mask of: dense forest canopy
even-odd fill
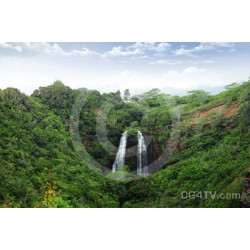
[[[95,90],[81,89],[72,89],[66,86],[60,80],[47,87],[41,87],[28,96],[13,88],[8,88],[0,91],[0,207],[7,207],[242,207],[242,199],[213,199],[209,198],[191,199],[182,199],[179,194],[183,191],[216,191],[217,195],[221,193],[242,193],[245,178],[249,167],[250,81],[240,85],[234,84],[227,85],[224,92],[214,96],[203,90],[190,91],[184,96],[172,96],[155,88],[145,93],[131,97],[127,88],[122,95],[119,91],[112,93],[101,93]],[[126,165],[122,166],[119,173],[104,173],[99,168],[94,172],[89,162],[81,158],[72,142],[71,132],[71,122],[77,119],[72,114],[72,110],[80,96],[85,96],[87,100],[81,108],[78,120],[78,130],[82,143],[91,157],[104,167],[111,170],[116,155],[107,151],[97,135],[107,137],[111,144],[118,147],[122,132],[128,131],[128,147],[137,148],[137,130],[150,138],[148,146],[148,160],[149,164],[155,161],[168,146],[172,131],[178,132],[179,136],[178,142],[172,155],[164,164],[161,170],[142,178],[135,178],[130,173],[136,169],[137,157],[126,157]],[[97,127],[98,121],[103,121],[104,127]],[[125,177],[120,181],[116,181],[119,174]],[[174,115],[177,111],[180,117],[176,121]]]

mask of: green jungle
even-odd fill
[[[246,194],[249,190],[250,168],[249,170],[250,81],[240,84],[233,83],[225,86],[225,91],[214,96],[203,90],[188,91],[185,96],[172,96],[156,89],[131,97],[129,91],[102,94],[96,90],[80,89],[72,89],[58,80],[47,87],[41,87],[28,96],[13,88],[0,89],[0,207],[6,208],[163,208],[216,207],[248,207],[250,202]],[[158,169],[151,169],[150,175],[142,176],[135,174],[138,162],[136,150],[138,142],[137,135],[139,130],[147,140],[147,164],[155,163],[167,147],[169,155]],[[107,149],[104,144],[106,139],[118,149],[122,134],[127,131],[127,154],[134,153],[126,156],[124,165],[119,167],[116,172],[111,172],[117,153]],[[80,138],[80,144],[73,143],[76,135]],[[73,111],[76,106],[79,111],[78,117]],[[92,159],[103,168],[92,165]],[[230,198],[221,198],[224,193]],[[235,193],[241,196],[234,197]]]

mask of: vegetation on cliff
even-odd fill
[[[229,86],[223,93],[213,96],[202,90],[191,91],[185,96],[171,96],[156,89],[130,98],[129,90],[125,91],[124,100],[119,92],[102,94],[97,91],[82,89],[73,90],[57,80],[52,86],[38,88],[30,97],[11,87],[0,91],[0,207],[7,207],[242,207],[242,199],[217,199],[221,193],[242,193],[244,181],[249,163],[249,143],[250,81],[240,85]],[[146,135],[150,136],[148,155],[149,164],[157,159],[168,146],[172,130],[179,133],[179,138],[172,156],[164,164],[162,169],[144,178],[134,179],[129,172],[136,169],[136,157],[126,157],[126,164],[119,173],[128,177],[126,181],[116,181],[118,173],[105,177],[100,174],[101,169],[93,172],[89,163],[79,157],[70,137],[71,122],[75,120],[70,112],[81,94],[87,96],[87,100],[81,108],[79,120],[79,134],[82,142],[90,156],[107,168],[111,169],[115,156],[106,150],[100,142],[96,132],[99,128],[99,136],[106,136],[113,145],[118,146],[122,132],[129,130],[128,147],[137,145],[136,131],[140,130]],[[208,191],[216,192],[216,198],[207,197],[185,198],[181,196],[182,192],[203,192]],[[103,122],[105,127],[97,127],[97,121]]]

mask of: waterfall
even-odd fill
[[[147,158],[147,149],[144,138],[141,132],[139,131],[137,132],[138,138],[138,145],[137,162],[137,174],[140,175],[148,175]]]
[[[125,164],[125,156],[126,152],[127,136],[127,131],[125,131],[122,136],[120,140],[120,142],[118,150],[115,161],[112,168],[112,172],[115,172],[116,171],[118,167],[126,165]]]

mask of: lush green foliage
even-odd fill
[[[85,166],[73,149],[71,140],[68,132],[61,117],[56,115],[48,108],[30,97],[25,96],[15,89],[6,89],[0,93],[0,151],[0,203],[3,206],[37,207],[44,198],[43,184],[48,178],[50,171],[50,181],[55,183],[57,191],[56,203],[57,207],[66,207],[70,206],[79,207],[110,207],[118,205],[116,194],[112,194],[112,187],[108,181],[92,171]]]
[[[250,81],[239,86],[233,85],[227,86],[227,90],[215,96],[201,90],[190,91],[187,96],[171,96],[163,93],[158,89],[153,89],[145,93],[131,98],[128,89],[124,94],[124,100],[120,97],[120,92],[103,94],[98,92],[85,89],[72,90],[57,80],[52,86],[38,88],[31,96],[27,96],[16,89],[10,88],[0,91],[0,207],[7,207],[241,207],[241,199],[213,199],[209,198],[181,199],[181,191],[216,191],[218,195],[222,193],[241,193],[246,170],[249,165],[249,143]],[[70,136],[70,122],[79,119],[79,132],[81,140],[89,154],[104,166],[111,169],[115,156],[107,152],[100,142],[97,136],[97,123],[99,118],[105,126],[99,128],[99,136],[104,136],[107,130],[107,136],[110,142],[117,146],[123,131],[128,130],[128,146],[137,145],[136,131],[141,130],[146,135],[150,135],[153,144],[149,161],[155,161],[168,144],[171,130],[177,126],[180,137],[178,148],[162,170],[144,178],[134,179],[129,170],[135,170],[136,162],[136,157],[126,160],[127,165],[120,168],[118,172],[108,174],[107,178],[92,170],[88,162],[80,159],[72,143]],[[222,104],[227,107],[240,106],[238,110],[227,117],[217,111],[195,118],[187,115],[212,108]],[[72,116],[72,108],[82,94],[88,97],[82,108],[78,118]],[[179,113],[178,121],[174,116]]]

